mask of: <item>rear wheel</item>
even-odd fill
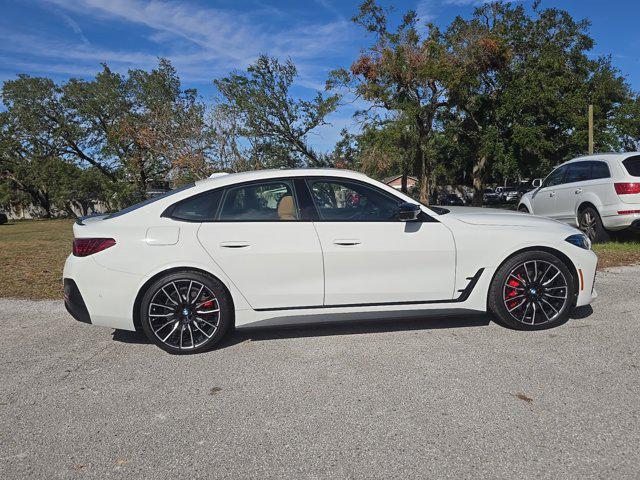
[[[578,223],[579,229],[585,233],[593,243],[609,241],[610,237],[603,225],[600,217],[597,211],[594,207],[588,206],[581,209],[578,214]]]
[[[542,251],[530,251],[518,254],[506,261],[497,271],[490,288],[488,303],[491,311],[498,317],[501,322],[513,328],[531,330],[549,328],[562,324],[567,320],[574,303],[575,291],[573,276],[562,261],[550,253]]]
[[[159,279],[151,285],[145,294],[141,303],[140,317],[143,329],[147,337],[161,348],[171,353],[195,353],[204,351],[212,347],[222,338],[232,322],[233,311],[231,301],[225,288],[218,280],[198,272],[186,271],[167,275]]]

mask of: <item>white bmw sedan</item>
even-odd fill
[[[251,172],[219,176],[191,184],[110,215],[79,219],[74,226],[74,246],[64,268],[65,307],[79,321],[119,329],[142,331],[161,348],[174,353],[203,351],[215,345],[231,327],[268,320],[279,322],[335,318],[396,317],[433,309],[491,311],[503,325],[526,330],[553,327],[566,321],[574,307],[589,304],[596,295],[593,288],[597,259],[586,236],[571,226],[531,215],[467,208],[452,211],[422,206],[394,189],[358,173],[346,171],[301,169]]]

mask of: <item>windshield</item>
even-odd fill
[[[142,207],[153,203],[159,200],[163,199],[190,188],[195,186],[195,183],[190,183],[179,188],[172,190],[166,192],[156,196],[147,199],[143,201],[125,208],[119,211],[112,214],[108,215],[105,219],[115,218],[131,212],[138,209]]]

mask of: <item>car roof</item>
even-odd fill
[[[339,177],[355,179],[371,179],[363,173],[343,169],[327,168],[301,168],[299,169],[270,169],[240,172],[223,175],[216,175],[212,178],[203,179],[196,182],[197,186],[207,187],[220,186],[256,180],[287,177],[316,176],[324,176]]]
[[[636,156],[640,155],[640,152],[636,151],[634,152],[622,152],[624,153],[614,152],[594,153],[594,154],[577,157],[565,162],[558,165],[557,167],[581,161],[595,160],[606,161],[622,161],[632,156]]]

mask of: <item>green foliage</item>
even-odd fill
[[[204,105],[195,90],[183,88],[175,68],[164,58],[151,70],[134,69],[120,75],[105,65],[95,77],[56,83],[48,78],[20,75],[3,83],[0,119],[0,205],[7,208],[34,205],[45,215],[73,211],[90,212],[97,203],[113,208],[141,199],[149,189],[168,184],[175,186],[220,171],[329,165],[359,170],[378,178],[398,174],[420,178],[420,199],[424,202],[439,184],[471,185],[479,194],[485,185],[542,176],[557,164],[587,151],[587,105],[594,105],[596,151],[636,151],[640,141],[640,99],[608,57],[594,57],[588,21],[575,19],[564,10],[510,2],[482,3],[469,18],[456,18],[447,26],[421,25],[414,10],[395,18],[373,0],[364,0],[352,21],[372,36],[371,44],[347,67],[332,71],[326,85],[332,93],[317,92],[310,100],[293,95],[298,72],[293,62],[262,55],[245,71],[235,71],[214,81],[220,96],[213,106]],[[343,130],[332,152],[325,154],[311,148],[309,138],[339,106],[344,94],[365,105],[355,114],[363,127],[356,133]]]
[[[291,59],[282,63],[277,59],[262,55],[244,72],[232,72],[229,76],[214,81],[223,99],[218,108],[222,115],[235,118],[237,127],[236,135],[244,138],[251,146],[246,153],[252,158],[248,165],[259,168],[266,167],[297,167],[306,165],[317,166],[324,164],[324,159],[307,144],[308,134],[317,127],[326,124],[325,118],[337,108],[339,97],[335,95],[325,97],[319,91],[312,100],[294,99],[289,92],[297,74],[297,70]]]

